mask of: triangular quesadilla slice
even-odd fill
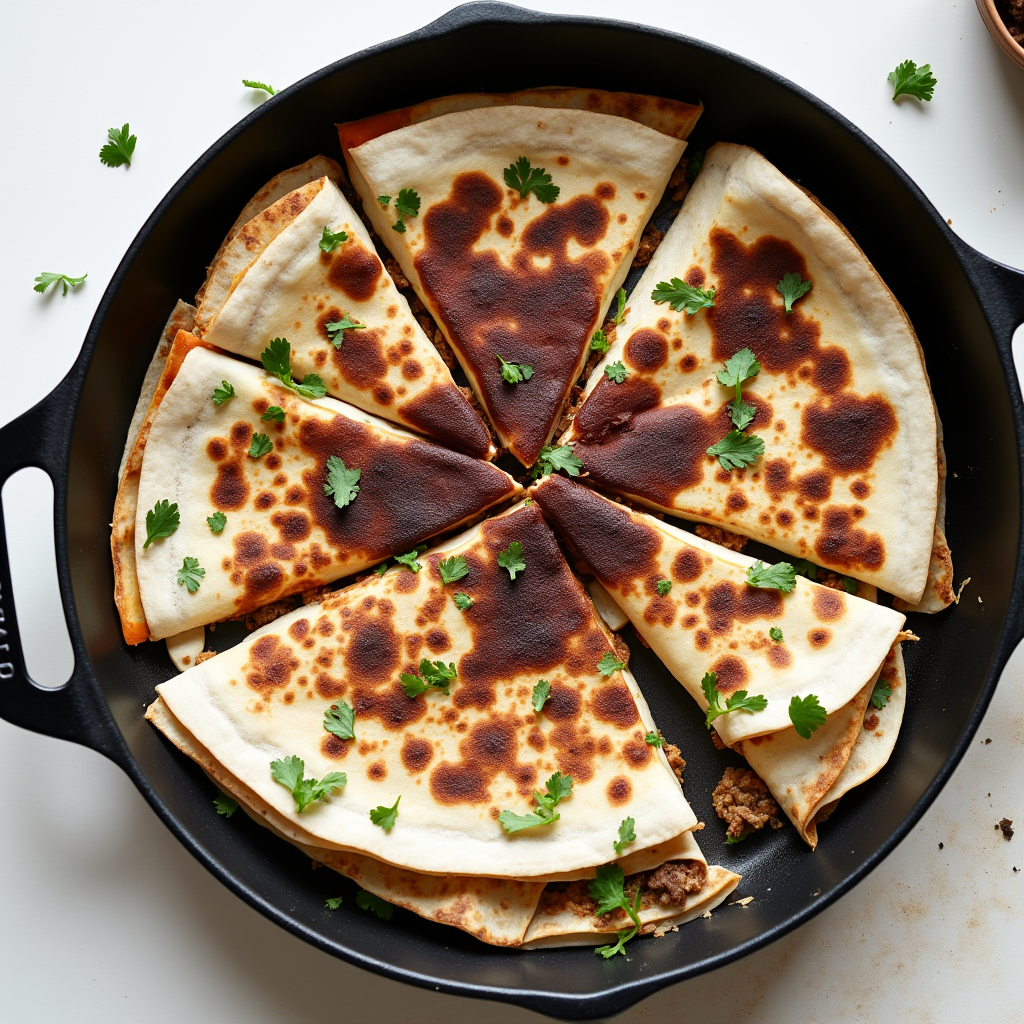
[[[225,246],[211,272],[196,318],[196,332],[208,343],[256,361],[273,337],[286,338],[291,344],[296,375],[315,373],[323,380],[329,394],[472,455],[488,459],[494,452],[485,426],[425,334],[376,253],[369,233],[336,185],[326,175],[283,196],[241,227]]]
[[[697,180],[631,297],[614,344],[588,382],[585,400],[566,436],[594,483],[675,515],[722,526],[867,583],[916,604],[928,578],[939,491],[936,418],[921,349],[904,311],[856,244],[827,211],[752,149],[720,143],[709,149]]]
[[[588,111],[518,106],[498,106],[448,113],[377,137],[347,152],[352,180],[376,229],[448,339],[502,442],[525,465],[532,465],[552,435],[566,399],[586,360],[591,338],[627,272],[640,237],[686,144],[626,118]]]
[[[418,872],[527,880],[560,875],[609,862],[622,820],[634,818],[633,852],[673,839],[697,823],[663,751],[644,740],[655,728],[643,697],[615,655],[609,637],[534,503],[489,519],[435,550],[281,617],[242,643],[157,687],[174,717],[230,772],[288,821],[314,837],[317,846],[362,854]],[[301,758],[300,776],[321,781],[341,771],[347,778],[299,811],[299,783],[282,784],[280,763]]]
[[[705,710],[710,705],[702,683],[713,672],[714,698],[723,708],[731,696],[741,691],[766,700],[765,707],[719,714],[712,723],[726,745],[791,727],[790,706],[793,699],[818,705],[827,715],[848,704],[877,671],[905,621],[903,614],[793,575],[792,566],[766,575],[763,563],[689,533],[649,515],[630,510],[565,477],[554,475],[542,479],[530,491],[555,529],[587,565],[666,666]],[[786,592],[767,584],[784,582],[793,588]],[[765,586],[751,584],[749,569]]]
[[[362,570],[394,554],[405,553],[428,538],[456,528],[519,492],[518,484],[494,466],[428,442],[332,398],[309,401],[279,379],[254,366],[208,350],[191,335],[181,331],[174,347],[188,353],[180,360],[173,349],[167,363],[177,369],[154,414],[145,444],[136,500],[135,569],[148,636],[155,640],[207,623],[234,616]],[[287,380],[287,351],[278,346],[274,364]],[[125,622],[126,638],[138,643],[140,630],[130,617]]]

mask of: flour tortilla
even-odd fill
[[[196,315],[196,331],[207,343],[256,361],[274,336],[287,337],[291,344],[293,373],[299,378],[315,372],[323,379],[328,394],[475,456],[488,459],[495,453],[484,425],[414,316],[375,252],[371,236],[335,184],[326,175],[282,197],[243,226],[226,245]],[[347,317],[365,328],[346,330],[338,348],[326,327]],[[320,249],[324,227],[349,236],[329,254]]]
[[[724,695],[741,689],[767,697],[769,706],[759,713],[737,712],[718,717],[713,724],[726,745],[790,728],[788,709],[791,697],[814,694],[829,715],[848,704],[877,671],[906,619],[898,612],[798,577],[792,593],[755,588],[746,583],[746,571],[754,560],[640,512],[630,510],[565,477],[552,474],[530,489],[551,525],[583,559],[665,665],[704,709],[708,706],[699,683],[707,671],[717,672],[719,689]],[[668,595],[657,594],[657,583],[664,578],[673,582]],[[774,643],[768,635],[771,627],[781,628],[785,643]]]
[[[626,275],[640,237],[686,144],[626,118],[589,111],[513,105],[455,111],[388,132],[347,152],[352,181],[375,228],[448,339],[502,442],[525,465],[531,465],[554,431],[564,403],[588,356],[590,339]],[[549,173],[561,191],[555,202],[546,205],[530,192],[525,199],[503,182],[503,170],[522,156]],[[406,231],[397,232],[395,199],[403,188],[414,188],[422,199],[418,216],[405,218]],[[503,381],[497,357],[533,368],[533,377],[514,385]],[[382,194],[393,198],[386,207],[377,200]]]
[[[520,491],[509,476],[489,464],[440,447],[331,398],[308,402],[256,367],[207,350],[193,336],[181,332],[175,344],[189,350],[158,407],[149,432],[139,481],[135,530],[135,567],[148,636],[156,640],[225,617],[240,615],[292,593],[304,591],[361,570],[443,532],[454,529]],[[339,509],[324,491],[329,456],[341,457],[348,468],[361,468],[360,490],[348,507]],[[144,548],[147,512],[163,499],[179,506],[180,525],[174,533]],[[192,594],[175,579],[185,557],[197,558],[205,573],[198,591]],[[274,451],[257,459],[247,455],[255,432],[271,437]],[[224,379],[233,386],[236,396],[218,406],[212,402],[213,391]],[[206,521],[217,510],[228,517],[224,531],[215,534]],[[284,409],[284,422],[265,422],[260,417],[272,405]],[[123,577],[127,567],[114,565]]]
[[[534,504],[490,519],[421,558],[421,572],[396,567],[280,618],[241,644],[157,687],[173,715],[220,763],[282,817],[315,838],[315,845],[368,855],[395,866],[429,873],[521,879],[552,877],[606,863],[621,820],[634,817],[638,850],[676,838],[697,823],[663,752],[643,742],[654,724],[642,695],[628,672],[600,675],[596,664],[611,650],[609,637]],[[311,777],[342,769],[349,779],[342,793],[297,815],[292,795],[270,777],[270,761],[295,754]],[[576,783],[555,824],[509,836],[495,819],[499,811],[530,812],[533,794],[555,769],[572,775]],[[458,669],[449,697],[435,691],[410,699],[402,692],[399,673],[418,671],[420,657],[438,658]],[[354,705],[357,742],[340,741],[323,729],[324,710],[342,698]],[[522,543],[526,567],[513,582],[496,558],[513,540]],[[437,561],[462,554],[469,573],[448,588],[441,584]],[[392,805],[401,796],[397,824],[388,834],[370,821],[371,808]],[[551,695],[538,721],[530,698],[538,677],[550,680]],[[461,612],[451,594],[464,591],[475,603]]]
[[[701,173],[628,302],[629,312],[605,360],[590,376],[584,402],[564,440],[571,441],[594,483],[675,515],[719,525],[876,586],[913,604],[920,600],[927,581],[939,492],[936,418],[920,346],[905,313],[856,244],[830,214],[754,150],[722,142],[708,150]],[[726,358],[748,346],[761,362],[761,373],[744,384],[744,399],[758,409],[748,432],[762,436],[766,453],[747,469],[725,472],[705,450],[730,432],[727,404],[735,394],[715,379]],[[657,284],[675,277],[716,289],[715,306],[689,316],[651,298]],[[787,316],[776,285],[790,271],[813,284]],[[607,380],[603,367],[622,360],[630,376],[622,385]]]

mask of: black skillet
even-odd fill
[[[448,992],[505,1000],[569,1020],[614,1015],[657,989],[741,957],[806,921],[866,876],[910,830],[946,782],[974,733],[1006,661],[1024,632],[1024,548],[1021,535],[1024,411],[1011,356],[1011,332],[1024,318],[1024,275],[985,258],[956,237],[909,178],[870,140],[828,106],[773,73],[697,40],[631,24],[542,14],[494,3],[465,5],[409,36],[343,59],[271,99],[230,131],[185,173],[140,231],[110,282],[73,369],[48,398],[0,431],[0,484],[22,466],[40,466],[54,479],[56,548],[61,589],[76,660],[72,680],[60,690],[44,691],[29,679],[21,652],[6,553],[0,563],[0,715],[14,724],[93,747],[121,766],[184,845],[235,892],[271,919],[326,951],[387,976]],[[910,622],[923,641],[908,646],[909,700],[900,741],[885,771],[844,799],[812,854],[789,828],[727,848],[708,795],[732,755],[713,752],[696,708],[651,654],[631,638],[634,669],[661,729],[688,755],[687,795],[708,827],[700,836],[707,858],[743,873],[742,893],[758,897],[745,911],[724,909],[659,941],[636,941],[627,958],[604,961],[587,948],[524,953],[494,948],[400,910],[388,924],[356,908],[351,897],[335,913],[324,910],[324,897],[349,889],[247,820],[217,818],[211,783],[141,718],[156,684],[174,673],[162,644],[125,647],[114,606],[108,532],[120,454],[145,367],[173,301],[195,293],[208,259],[243,204],[273,174],[318,152],[339,156],[333,124],[462,90],[506,91],[539,84],[580,84],[705,102],[699,136],[750,144],[812,192],[843,221],[905,307],[919,333],[944,427],[950,469],[948,531],[959,575],[974,578],[959,607]]]

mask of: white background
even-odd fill
[[[0,22],[5,101],[2,107],[4,239],[0,257],[0,422],[11,419],[45,396],[71,365],[107,281],[146,216],[186,167],[260,99],[240,86],[242,76],[284,86],[345,55],[422,25],[447,10],[452,0],[311,4],[177,0],[174,4],[6,0]],[[25,1024],[103,1022],[254,1024],[346,1020],[386,1024],[489,1020],[496,1024],[541,1020],[524,1011],[413,990],[335,961],[271,925],[220,886],[173,840],[118,769],[90,751],[0,724],[0,1018]],[[1022,1017],[1024,831],[1007,843],[992,826],[1005,815],[1024,827],[1024,651],[1018,651],[974,744],[954,778],[913,834],[865,883],[801,930],[737,964],[661,993],[618,1019],[627,1022],[1012,1021]],[[695,35],[769,66],[831,103],[894,155],[966,241],[998,260],[1024,268],[1024,74],[997,50],[970,1],[891,0],[762,2],[560,0],[536,9],[623,17]],[[52,572],[36,554],[51,530],[37,495],[19,479],[5,491],[5,513],[26,530],[27,580],[16,596],[19,611],[44,642],[34,667],[38,677],[60,675],[64,649],[53,633]],[[885,74],[907,57],[931,63],[939,82],[933,103],[891,102]],[[128,120],[140,141],[130,170],[102,168],[96,155],[109,127]],[[31,279],[43,269],[89,275],[86,285],[67,297],[34,295]]]

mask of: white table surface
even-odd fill
[[[193,160],[260,100],[238,84],[244,75],[282,87],[349,53],[419,26],[446,11],[452,0],[316,4],[176,0],[174,4],[7,0],[0,17],[5,100],[2,106],[4,241],[0,254],[0,421],[7,422],[42,398],[70,367],[108,279],[146,216]],[[487,1020],[497,1024],[541,1020],[530,1012],[407,988],[336,961],[267,922],[217,883],[180,847],[117,768],[92,751],[0,724],[0,1019],[27,1024],[102,1022],[260,1024],[338,1020],[392,1024]],[[1023,831],[1009,843],[992,826],[1004,815],[1024,826],[1024,653],[1021,648],[1008,668],[976,741],[946,789],[913,833],[863,884],[813,921],[750,958],[655,995],[618,1020],[699,1022],[936,1021],[1005,1022],[1024,1019]],[[965,240],[998,260],[1024,268],[1024,75],[992,43],[971,0],[862,0],[858,3],[665,0],[560,0],[537,9],[622,16],[704,38],[778,71],[834,105],[898,160]],[[16,597],[20,616],[46,640],[32,667],[40,678],[61,672],[64,647],[52,639],[52,571],[36,558]],[[932,64],[939,83],[932,104],[892,103],[885,74],[907,57]],[[33,492],[17,480],[5,492],[5,512],[27,532],[26,551],[45,543],[51,527]],[[127,120],[140,139],[131,170],[104,168],[96,157],[108,127]],[[31,280],[43,269],[90,275],[86,284],[66,298],[35,296]]]

